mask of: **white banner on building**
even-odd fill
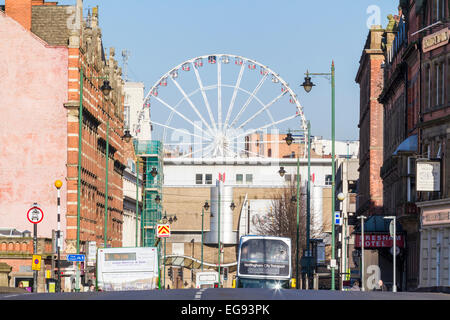
[[[426,159],[417,159],[416,168],[417,168],[416,177],[417,177],[416,182],[416,191],[440,191],[440,161],[435,161]]]

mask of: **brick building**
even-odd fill
[[[369,219],[377,219],[383,213],[383,184],[379,173],[383,162],[383,106],[377,99],[383,89],[383,65],[385,61],[382,42],[385,31],[381,26],[373,25],[369,31],[367,38],[359,63],[360,65],[355,80],[360,85],[360,118],[358,126],[360,134],[359,161],[359,176],[355,216],[364,216]],[[349,249],[348,255],[352,257],[358,271],[353,269],[352,278],[362,278],[361,261],[362,257],[361,246],[355,242]],[[365,266],[382,264],[377,247],[364,250],[364,260]],[[360,220],[348,218],[349,225],[355,225],[352,233],[361,234]],[[367,287],[367,270],[364,270],[364,287]],[[376,230],[370,230],[366,222],[365,226],[366,234]]]
[[[375,172],[370,181],[382,179],[382,199],[379,213],[383,215],[395,215],[406,244],[400,251],[397,275],[399,290],[414,290],[418,287],[449,286],[448,260],[447,256],[449,239],[448,220],[445,213],[448,209],[449,187],[448,158],[445,153],[448,149],[449,107],[449,58],[448,49],[449,35],[448,30],[449,6],[448,1],[400,0],[399,5],[399,12],[397,16],[388,15],[389,22],[382,35],[382,41],[378,48],[382,50],[381,60],[383,58],[381,89],[373,98],[378,98],[378,105],[382,104],[382,132],[377,137],[384,139],[380,142],[382,158],[379,176]],[[430,192],[416,191],[417,182],[416,166],[419,161],[436,160],[441,166],[439,191]],[[370,194],[363,178],[368,176],[360,165],[361,178],[359,188],[359,214],[363,214],[366,209],[364,196]],[[370,136],[376,125],[360,122],[361,149],[364,149]],[[383,274],[393,257],[384,249],[380,249],[378,263]],[[364,90],[368,90],[362,76],[364,69],[362,63],[358,72],[361,88],[361,106],[368,104]],[[361,151],[361,163],[373,158],[365,156]],[[361,108],[362,120],[367,113]]]
[[[384,29],[380,26],[372,26],[367,37],[366,43],[360,61],[360,66],[357,73],[355,81],[360,85],[360,120],[358,126],[360,130],[359,170],[360,174],[360,179],[358,187],[357,215],[363,215],[368,216],[381,213],[383,205],[383,192],[382,181],[379,175],[379,171],[383,160],[383,105],[376,100],[383,89],[383,74],[382,65],[384,62],[384,56],[382,48],[382,37],[384,33]]]
[[[395,216],[405,232],[406,246],[399,254],[398,282],[397,286],[402,290],[409,290],[417,287],[418,273],[419,231],[419,219],[418,210],[415,204],[415,158],[417,154],[417,129],[419,105],[418,94],[420,90],[420,53],[416,37],[411,35],[417,31],[419,17],[415,8],[415,1],[400,1],[399,14],[393,17],[391,15],[385,38],[385,49],[386,61],[384,71],[385,84],[379,100],[384,106],[384,145],[383,166],[379,172],[383,180],[384,204],[384,215]]]
[[[449,28],[450,10],[448,1],[439,1],[435,0],[422,3],[420,7],[416,8],[419,19],[419,32],[415,35],[418,45],[421,50],[421,77],[422,81],[419,99],[421,103],[418,123],[419,147],[418,157],[426,161],[435,159],[440,165],[440,172],[437,171],[439,186],[435,191],[421,191],[417,192],[416,204],[420,210],[421,231],[420,236],[420,275],[418,281],[419,287],[428,288],[444,288],[448,291],[450,287],[450,139],[450,46],[449,42],[450,34]]]
[[[0,71],[1,117],[8,120],[0,133],[4,149],[0,156],[2,163],[9,163],[10,169],[0,171],[0,226],[25,230],[31,228],[24,215],[32,203],[38,202],[46,214],[39,228],[39,237],[52,238],[52,230],[56,230],[56,190],[53,184],[56,179],[63,180],[61,199],[61,224],[63,236],[63,255],[77,252],[77,237],[79,237],[79,253],[86,253],[88,241],[95,241],[98,247],[104,245],[105,217],[106,163],[105,159],[107,140],[109,145],[107,245],[122,246],[123,204],[122,179],[124,166],[122,139],[123,133],[123,98],[121,72],[111,48],[108,58],[102,44],[101,31],[98,25],[98,8],[83,19],[83,2],[78,0],[76,6],[65,6],[42,0],[7,0],[0,13],[0,50],[2,70],[7,70],[6,74]],[[80,183],[78,183],[78,173],[80,106],[82,106],[82,133]],[[100,89],[106,77],[113,89],[109,97],[104,97]],[[84,74],[80,87],[81,69]],[[107,122],[110,127],[107,135]]]

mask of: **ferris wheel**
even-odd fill
[[[153,139],[158,135],[157,139],[162,141],[166,152],[171,149],[173,158],[222,158],[263,157],[260,152],[251,151],[246,145],[246,137],[257,134],[261,135],[257,143],[264,144],[280,142],[266,137],[280,137],[272,133],[286,131],[289,126],[300,128],[303,132],[307,133],[307,124],[302,107],[299,102],[296,95],[285,81],[275,72],[268,67],[252,59],[230,54],[210,54],[187,60],[176,66],[159,78],[145,96],[143,106],[138,112],[138,122],[134,129],[134,136],[140,139],[143,128],[151,128]],[[303,133],[299,143],[307,143]]]

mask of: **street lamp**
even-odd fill
[[[234,211],[235,207],[236,207],[233,201],[230,205],[231,210]]]
[[[150,173],[151,174],[154,179],[158,173],[156,168],[154,167],[153,167]]]
[[[102,92],[106,97],[109,96],[110,92],[112,91],[112,87],[110,86],[110,82],[108,80],[104,80],[103,83],[103,84],[100,88]]]
[[[297,201],[297,199],[295,195],[294,194],[291,198],[291,203],[296,203]]]
[[[278,172],[281,177],[283,177],[284,176],[286,172],[284,168],[285,167],[280,167],[279,171]]]
[[[285,140],[287,145],[289,146],[293,143],[294,139],[292,135],[293,134],[289,132],[288,134],[287,132],[287,136],[283,139]]]
[[[202,233],[201,256],[201,269],[203,272],[203,265],[204,267],[203,259],[203,255],[204,237],[204,213],[205,209],[207,212],[210,206],[206,200],[205,203],[202,207]]]
[[[155,198],[155,202],[156,204],[160,204],[161,200],[160,196],[159,195],[158,193]]]
[[[108,187],[109,165],[109,132],[110,126],[109,117],[109,104],[108,104],[107,119],[106,142],[106,155],[105,159],[106,163],[105,168],[106,175],[105,180],[105,211],[104,232],[104,248],[108,247],[107,246],[107,233],[108,211]],[[103,84],[100,88],[106,100],[107,100],[110,93],[112,89],[110,85],[108,80],[103,80]]]
[[[308,120],[307,125],[308,135],[308,168],[307,191],[307,205],[306,212],[307,210],[306,237],[306,244],[307,274],[307,278],[309,282],[310,270],[310,261],[311,257],[310,246],[310,123]],[[297,195],[292,197],[291,200],[292,203],[297,203],[297,223],[296,262],[296,285],[298,289],[299,277],[299,268],[298,264],[299,248],[299,228],[300,206],[300,201],[298,201],[300,198],[300,161],[299,152],[297,152],[297,176],[296,180],[297,188]],[[294,141],[294,139],[291,132],[289,131],[284,139],[287,145],[290,146]],[[280,167],[279,173],[282,178],[285,175],[286,171],[285,172],[284,167]],[[308,286],[309,289],[309,283]]]
[[[311,90],[314,85],[315,87],[315,84],[311,82],[311,78],[309,76],[309,72],[307,71],[306,75],[305,80],[301,86],[303,86],[306,92],[309,93]]]
[[[58,281],[57,288],[56,292],[61,292],[61,285],[60,264],[60,189],[62,186],[62,181],[58,180],[56,180],[54,184],[57,189],[57,232],[56,236],[57,240],[56,239],[57,259],[57,277]]]
[[[125,132],[122,138],[123,138],[126,143],[129,143],[132,137],[132,135],[131,135],[129,130],[125,130]]]
[[[177,221],[177,219],[176,214],[173,218],[172,215],[168,220],[168,221],[171,225],[172,223]]]
[[[334,61],[332,61],[331,69],[331,73],[310,73],[307,70],[305,79],[302,85],[308,94],[315,85],[311,80],[310,75],[327,76],[331,76],[331,94],[332,98],[331,105],[331,114],[332,148],[332,189],[333,201],[331,201],[332,230],[332,234],[331,263],[331,290],[335,290],[335,223],[334,219],[335,209],[335,203],[334,199],[335,191],[335,68]]]

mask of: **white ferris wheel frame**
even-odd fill
[[[241,56],[232,54],[209,54],[192,58],[181,63],[166,73],[157,80],[145,96],[143,106],[138,112],[138,121],[137,125],[134,129],[135,136],[139,136],[142,121],[143,121],[146,107],[152,98],[159,102],[171,111],[165,124],[156,122],[150,118],[150,124],[154,124],[164,128],[163,137],[164,141],[166,137],[167,129],[175,131],[182,131],[187,134],[196,137],[209,141],[214,140],[214,135],[225,126],[227,126],[225,130],[232,129],[235,124],[252,100],[258,101],[262,108],[238,126],[237,130],[243,127],[257,116],[263,112],[267,113],[272,123],[245,132],[231,137],[232,141],[244,135],[247,135],[292,119],[296,117],[300,117],[300,128],[305,134],[307,131],[307,121],[304,114],[303,109],[295,94],[287,82],[271,69],[255,60]],[[274,120],[268,108],[286,94],[290,95],[291,103],[295,104],[297,110],[296,114],[277,121]],[[207,60],[211,57],[216,57],[215,62],[217,65],[217,83],[209,86],[203,86],[196,62]],[[163,81],[167,81],[169,78],[183,96],[174,106],[169,104],[154,94]],[[255,95],[269,76],[278,83],[280,83],[284,89],[282,93],[266,104]],[[223,57],[229,58],[227,65],[232,59],[240,61],[240,69],[238,77],[234,85],[226,84],[222,84],[221,70]],[[255,70],[257,65],[264,72],[258,84],[252,92],[240,87],[241,80],[246,66],[250,65],[251,63]],[[184,67],[193,68],[199,88],[187,94],[172,75],[175,73],[180,74]],[[175,113],[207,136],[200,136],[182,129],[172,127],[169,125]],[[221,91],[222,87],[234,88],[233,95],[226,115],[225,122],[222,123],[222,108]],[[206,128],[201,127],[177,110],[178,106],[186,100]],[[209,117],[210,123],[207,122],[189,98],[200,91]],[[244,92],[249,96],[246,102],[233,120],[230,119],[231,113],[234,107],[236,96],[239,91]],[[218,114],[216,122],[207,98],[205,91],[213,89],[217,89]],[[196,152],[192,152],[182,157],[191,156]],[[262,143],[276,141],[259,141]],[[303,143],[307,143],[305,137]],[[197,143],[189,143],[189,145],[193,145]],[[203,151],[209,148],[207,146]],[[228,150],[232,153],[235,151]],[[254,154],[260,157],[261,155]]]

